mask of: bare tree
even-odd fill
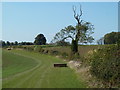
[[[72,46],[71,44],[72,47],[71,48],[73,53],[77,53],[78,51],[78,41],[81,42],[92,42],[94,40],[90,35],[94,32],[92,30],[94,29],[92,24],[90,22],[86,22],[81,19],[81,18],[83,14],[81,7],[81,4],[80,7],[80,13],[78,13],[80,14],[76,13],[76,6],[73,6],[72,10],[73,8],[74,17],[77,22],[77,25],[75,26],[70,25],[67,27],[66,27],[59,32],[55,35],[54,40],[64,40],[68,38],[71,38],[72,40]]]

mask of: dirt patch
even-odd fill
[[[79,69],[82,63],[79,61],[69,61],[68,64],[70,68],[77,70]]]
[[[83,62],[77,61],[70,61],[69,60],[68,65],[71,69],[75,70],[75,71],[77,74],[78,78],[82,79],[86,84],[87,86],[88,84],[87,88],[97,88],[100,87],[98,88],[103,87],[103,84],[101,82],[97,81],[95,77],[93,77],[90,73],[90,66],[85,66],[81,63]]]

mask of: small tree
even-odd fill
[[[46,43],[46,39],[43,34],[41,34],[37,35],[37,37],[35,39],[34,44],[37,45],[45,45]]]
[[[94,40],[92,36],[89,36],[93,33],[93,29],[94,29],[92,24],[90,22],[86,22],[82,20],[81,19],[82,14],[83,14],[81,9],[81,5],[80,8],[80,14],[76,14],[76,8],[77,7],[73,6],[74,17],[77,22],[77,25],[75,26],[70,25],[67,27],[66,27],[56,34],[53,40],[52,41],[52,42],[57,41],[66,40],[64,39],[71,38],[72,40],[72,45],[71,49],[73,53],[79,52],[78,51],[78,42],[82,43],[87,42],[93,43],[91,42]]]
[[[104,43],[104,37],[100,38],[98,41],[97,39],[97,44],[99,45],[103,45]]]
[[[15,44],[12,42],[9,44],[12,46]]]
[[[18,42],[16,41],[13,43],[16,45],[18,45]]]
[[[104,43],[107,44],[117,44],[118,41],[119,43],[120,37],[119,39],[120,35],[120,32],[110,32],[112,33],[107,33],[104,37]]]
[[[6,46],[6,45],[5,41],[0,40],[0,47],[2,47]]]
[[[8,40],[6,43],[7,46],[10,46],[10,42]]]
[[[6,46],[6,45],[5,41],[2,41],[2,47]]]

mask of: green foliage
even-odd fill
[[[33,51],[34,50],[33,47],[27,47],[25,48],[29,51]]]
[[[37,37],[35,39],[34,44],[37,45],[45,45],[46,43],[46,39],[43,34],[41,34],[37,35]]]
[[[59,46],[67,46],[71,44],[68,42],[62,41],[58,41],[55,43]]]
[[[5,41],[0,40],[0,47],[5,47],[6,45]]]
[[[81,58],[79,53],[78,52],[76,53],[71,52],[68,57],[69,60],[80,60],[80,58]]]
[[[77,26],[79,25],[74,26],[70,25],[61,30],[60,32],[56,33],[55,37],[54,38],[51,42],[53,43],[59,41],[64,41],[66,39],[71,38],[72,40],[76,40],[80,42],[81,43],[87,42],[92,43],[93,39],[94,40],[92,36],[90,35],[94,33],[93,30],[94,29],[92,24],[90,22],[89,25],[85,23],[88,23],[86,22],[85,22],[81,25],[83,26]],[[79,34],[78,32],[79,30]]]
[[[17,48],[23,48],[22,45],[17,45],[19,46],[14,46]]]
[[[10,46],[10,42],[8,40],[6,43],[7,46]]]
[[[37,45],[34,47],[34,51],[37,52],[42,52],[43,50],[41,46]]]
[[[99,45],[103,45],[104,43],[104,37],[100,38],[98,41],[97,39],[97,44]]]
[[[104,36],[104,43],[107,44],[115,44],[120,41],[120,32],[113,32],[109,33]]]
[[[19,45],[33,45],[33,43],[31,42],[20,42]],[[17,42],[16,41],[16,43],[17,43]]]
[[[15,45],[18,45],[18,43],[19,42],[15,41]]]
[[[67,59],[69,55],[67,54],[69,53],[64,52],[62,53],[61,54],[62,58],[63,58]]]
[[[60,52],[56,50],[49,50],[49,54],[52,55],[60,55]]]
[[[52,41],[52,42],[56,42],[63,41],[66,39],[71,38],[72,40],[72,45],[71,52],[72,50],[74,54],[75,53],[79,50],[76,49],[78,49],[78,45],[77,45],[79,40],[80,43],[86,43],[87,42],[92,43],[93,39],[94,40],[92,36],[89,35],[93,34],[93,28],[91,23],[85,24],[88,22],[84,22],[84,24],[83,22],[81,26],[77,25],[77,26],[68,25],[70,26],[66,27],[59,32],[57,33]]]
[[[92,52],[91,59],[90,57],[91,61],[90,59],[91,67],[91,71],[92,75],[93,75],[107,83],[110,83],[111,86],[114,86],[116,84],[118,85],[120,82],[120,75],[119,77],[120,71],[120,48],[119,50],[117,45],[110,45],[104,48],[99,49],[96,51]]]

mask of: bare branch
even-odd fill
[[[81,8],[83,7],[80,5],[80,12],[79,19],[81,17],[83,13]]]
[[[68,36],[63,39],[64,40],[68,38],[71,38],[73,41],[74,39],[72,36]]]
[[[76,18],[76,8],[77,7],[73,6],[74,17]]]
[[[79,26],[80,24],[81,26],[81,20],[80,20],[82,15],[82,11],[81,6],[80,4],[80,14],[77,13],[76,15],[76,6],[73,6],[74,17],[76,20]]]

